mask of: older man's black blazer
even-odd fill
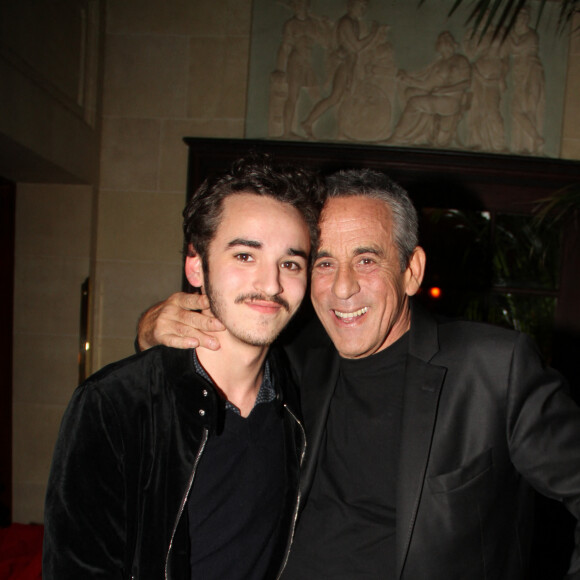
[[[561,500],[577,519],[580,515],[580,410],[567,393],[565,382],[557,372],[544,367],[534,344],[526,335],[484,324],[462,321],[439,321],[413,303],[409,353],[405,383],[397,498],[397,579],[430,580],[488,579],[523,580],[527,578],[532,524],[532,488],[549,497]],[[337,381],[340,357],[324,333],[310,327],[287,348],[301,391],[301,403],[308,444],[306,461],[300,486],[306,499],[312,483],[330,403]],[[579,531],[568,578],[580,578]]]

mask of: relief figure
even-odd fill
[[[420,72],[409,73],[401,69],[397,75],[399,86],[399,95],[402,105],[403,111],[395,129],[388,142],[399,144],[424,145],[447,147],[457,141],[457,127],[470,103],[471,66],[466,57],[458,53],[459,46],[449,31],[444,31],[438,35],[435,48],[439,55],[433,63]]]
[[[464,52],[471,61],[472,69],[471,90],[472,94],[471,105],[466,115],[467,139],[466,144],[470,149],[494,152],[505,152],[507,148],[505,136],[505,127],[501,109],[502,100],[507,87],[506,78],[509,67],[508,56],[508,44],[502,41],[504,35],[501,31],[496,35],[490,27],[483,33],[482,28],[468,31],[464,37],[463,46]],[[487,19],[484,17],[481,22],[485,23]]]
[[[391,131],[391,123],[392,103],[394,102],[396,69],[393,46],[387,39],[389,27],[382,24],[379,28],[374,41],[359,53],[354,71],[352,82],[337,110],[339,136],[357,141],[381,141],[388,137]]]
[[[302,128],[308,138],[314,138],[313,127],[317,120],[328,110],[340,104],[347,93],[352,89],[359,56],[361,52],[375,42],[378,34],[382,29],[376,22],[372,23],[369,33],[363,37],[360,21],[368,9],[368,0],[347,0],[347,13],[339,19],[336,25],[335,36],[336,44],[331,56],[335,62],[331,91],[329,95],[316,103],[308,116],[302,123]],[[339,138],[345,138],[341,133],[339,123]]]
[[[277,56],[277,69],[271,74],[270,111],[269,136],[297,137],[295,130],[295,120],[298,102],[302,88],[312,92],[318,98],[319,84],[313,65],[313,49],[318,45],[325,47],[329,45],[332,26],[331,22],[310,13],[309,8],[310,0],[292,0],[289,6],[294,10],[294,16],[285,22],[282,41]]]
[[[539,38],[537,32],[528,26],[529,12],[525,7],[519,13],[512,31],[509,36],[511,60],[511,73],[513,84],[513,91],[511,105],[512,124],[511,129],[511,151],[515,153],[524,153],[539,154],[543,152],[544,140],[542,136],[545,110],[545,82],[543,65],[539,57]]]

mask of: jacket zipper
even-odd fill
[[[294,537],[299,508],[301,501],[300,480],[298,483],[298,491],[292,522],[290,533],[283,561],[277,576],[275,580],[279,580],[287,564],[290,552]],[[284,406],[290,415],[296,422],[300,429],[302,436],[302,451],[300,456],[299,465],[301,469],[307,446],[305,431],[301,422],[285,403]]]
[[[172,532],[165,563],[165,570],[164,574],[165,580],[168,580],[168,564],[176,531],[186,505],[193,483],[198,465],[205,448],[209,435],[209,429],[204,428],[203,436],[198,451],[191,474],[189,478],[187,487],[179,508]]]

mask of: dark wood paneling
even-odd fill
[[[580,162],[545,158],[487,154],[331,143],[315,143],[269,140],[191,138],[183,139],[189,148],[188,190],[195,188],[209,173],[226,168],[234,160],[252,151],[270,153],[279,161],[303,164],[328,173],[344,168],[372,167],[384,171],[407,188],[417,206],[471,208],[527,213],[531,212],[537,202],[565,186],[580,182]],[[566,244],[563,259],[562,283],[555,324],[565,324],[567,335],[574,334],[580,337],[580,308],[575,296],[580,283],[579,249],[578,232],[570,228],[565,234]]]
[[[195,186],[211,171],[224,168],[232,161],[252,150],[270,153],[279,160],[304,164],[327,173],[343,168],[371,167],[381,169],[408,188],[412,196],[419,205],[433,205],[443,196],[464,195],[468,204],[474,198],[482,205],[495,209],[514,209],[543,197],[547,194],[573,182],[580,182],[580,162],[533,157],[479,154],[475,153],[336,144],[234,139],[184,138],[190,153],[189,176],[190,187]]]

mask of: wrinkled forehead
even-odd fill
[[[336,216],[346,214],[354,217],[364,215],[368,218],[373,217],[380,221],[391,222],[391,210],[387,202],[372,196],[358,193],[340,195],[335,197],[328,197],[324,203],[320,216],[320,225]]]
[[[360,195],[353,195],[330,198],[325,202],[320,221],[321,250],[332,252],[335,246],[346,244],[357,243],[363,245],[375,244],[387,246],[392,246],[392,218],[391,211],[387,203],[378,199]]]

